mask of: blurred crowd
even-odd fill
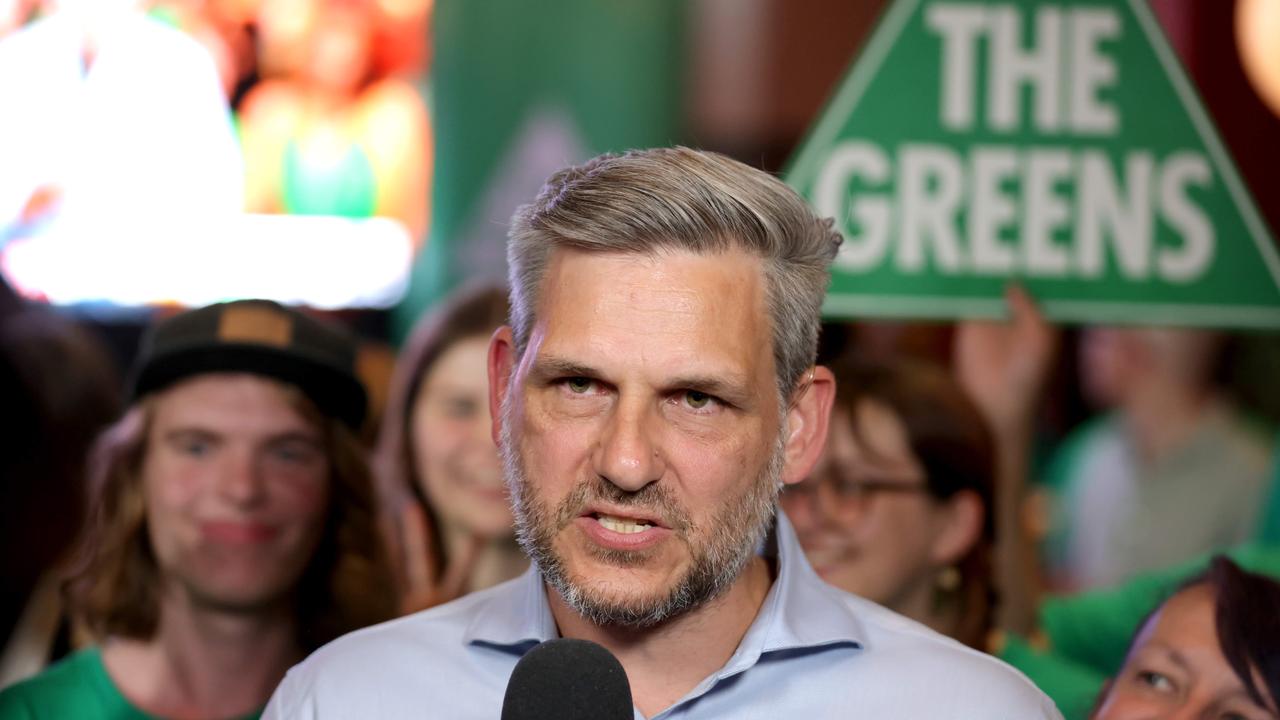
[[[73,222],[99,227],[113,219],[183,212],[199,216],[236,211],[396,219],[419,241],[425,233],[432,157],[430,124],[424,101],[430,0],[45,0],[11,0],[0,5],[0,89],[8,108],[0,122],[0,149],[8,160],[0,190],[0,226],[9,240],[29,236]]]
[[[1012,288],[1009,322],[966,322],[955,326],[827,325],[822,359],[835,370],[838,392],[825,454],[810,478],[784,491],[781,502],[817,572],[826,580],[1018,666],[1054,698],[1068,718],[1089,716],[1105,686],[1114,696],[1151,679],[1125,664],[1137,657],[1129,642],[1161,601],[1182,587],[1261,583],[1256,589],[1174,594],[1189,628],[1236,592],[1272,598],[1276,587],[1240,568],[1280,578],[1280,479],[1274,419],[1244,412],[1220,380],[1229,337],[1205,331],[1098,327],[1065,334],[1041,317],[1029,295]],[[191,352],[216,353],[226,336],[190,346],[177,371],[166,348],[202,310],[180,315],[152,329],[126,384],[94,334],[49,310],[8,296],[2,322],[6,395],[4,471],[4,682],[10,683],[112,635],[145,636],[157,623],[115,607],[151,581],[131,564],[165,567],[164,537],[167,497],[162,478],[138,486],[138,473],[172,451],[194,463],[221,439],[162,435],[162,403],[191,404],[215,415],[218,395],[237,393],[179,381],[203,367]],[[274,377],[273,388],[301,387],[305,394],[279,396],[326,437],[283,450],[281,473],[297,472],[295,455],[327,457],[332,477],[316,517],[345,518],[346,579],[321,582],[307,596],[333,612],[313,627],[291,606],[283,611],[301,639],[275,650],[290,660],[346,629],[436,605],[514,577],[528,565],[514,538],[502,469],[492,436],[485,360],[489,335],[508,318],[506,289],[482,284],[466,288],[420,320],[382,388],[362,388],[354,420],[328,387],[296,368],[244,365]],[[254,568],[255,579],[290,597],[314,570],[316,548],[291,559],[267,558]],[[1045,407],[1062,401],[1054,387],[1065,363],[1092,412],[1056,438]],[[280,431],[264,405],[225,409],[227,437],[243,425],[248,447],[271,450]],[[1216,632],[1261,632],[1249,613],[1273,613],[1274,605],[1245,605],[1228,613]],[[347,358],[341,382],[356,385],[356,345],[341,335]],[[140,550],[113,549],[117,534],[150,531]],[[274,332],[268,319],[245,313],[247,338]],[[1161,612],[1158,630],[1178,639],[1181,621]],[[384,395],[379,417],[363,417],[365,396]],[[300,496],[262,500],[297,514]],[[292,323],[315,323],[310,317],[270,305]],[[235,583],[210,566],[211,582]],[[237,331],[223,316],[219,333]]]
[[[421,317],[390,368],[383,369],[330,317],[252,301],[189,311],[152,326],[131,370],[120,368],[95,330],[12,292],[0,277],[0,559],[0,688],[61,662],[97,663],[94,648],[116,647],[106,662],[139,695],[160,662],[143,642],[183,612],[157,600],[162,583],[176,581],[255,617],[252,653],[217,657],[242,675],[235,687],[201,686],[218,704],[190,713],[232,716],[262,707],[284,668],[343,632],[434,606],[518,576],[529,564],[515,539],[502,465],[493,441],[485,357],[493,331],[508,321],[507,290],[495,285],[468,285]],[[1012,286],[1008,321],[947,325],[829,324],[819,358],[836,373],[837,398],[824,456],[809,479],[785,490],[780,501],[816,571],[827,580],[1020,668],[1056,701],[1066,717],[1142,717],[1166,698],[1151,689],[1180,683],[1185,698],[1210,671],[1236,678],[1253,704],[1240,717],[1275,717],[1280,671],[1274,641],[1280,640],[1280,468],[1274,338],[1185,329],[1122,327],[1060,328],[1041,316],[1032,297]],[[22,38],[65,31],[68,57],[81,63],[65,85],[112,83],[111,69],[148,37],[181,63],[208,63],[204,90],[183,70],[183,92],[210,92],[207,124],[166,116],[160,124],[187,136],[117,131],[118,142],[146,144],[158,163],[183,146],[185,172],[227,162],[217,143],[234,143],[235,168],[217,170],[236,209],[259,212],[395,218],[420,239],[427,228],[432,142],[421,77],[428,61],[429,0],[10,0],[0,3],[0,86],[36,119],[24,126],[0,117],[0,142],[35,143],[58,81],[23,91],[3,70],[29,60]],[[270,529],[206,523],[201,531],[243,542],[255,533],[292,533],[279,552],[238,570],[192,551],[186,514],[203,499],[199,466],[218,452],[235,462],[260,462],[283,495],[249,476],[227,492],[273,519]],[[0,229],[23,234],[101,200],[94,189],[113,182],[68,166],[58,176],[20,161],[0,171]],[[207,658],[194,651],[179,658],[191,683]],[[1171,650],[1207,665],[1183,673],[1168,657]],[[173,188],[132,188],[148,204]],[[67,124],[104,119],[67,111]],[[218,433],[190,431],[195,416]],[[184,636],[169,647],[201,647]]]

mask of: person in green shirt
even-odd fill
[[[355,435],[365,418],[366,394],[355,373],[356,346],[345,334],[298,312],[266,301],[239,301],[186,312],[158,325],[143,342],[129,409],[101,438],[90,471],[90,519],[65,589],[73,619],[97,641],[36,676],[0,692],[0,720],[256,717],[287,669],[314,649],[343,633],[391,617],[395,596],[377,534],[369,471]]]

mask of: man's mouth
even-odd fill
[[[653,546],[670,536],[672,532],[656,513],[638,512],[630,508],[609,508],[596,506],[588,508],[576,520],[577,527],[597,545],[616,550],[638,550]]]
[[[589,514],[606,529],[621,534],[632,534],[639,533],[656,526],[653,522],[643,519],[624,517],[599,513]]]

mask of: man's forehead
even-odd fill
[[[540,293],[544,306],[548,297],[566,291],[594,295],[599,303],[638,304],[679,312],[692,313],[719,306],[728,297],[750,301],[752,309],[763,310],[765,280],[762,259],[739,249],[704,254],[675,249],[661,249],[650,252],[589,251],[572,248],[557,248],[552,254]]]
[[[273,428],[290,431],[313,430],[312,423],[297,409],[293,388],[277,380],[248,373],[219,373],[195,375],[157,393],[154,401],[155,421],[165,425],[226,425],[228,429],[247,431],[265,431]]]
[[[531,345],[537,355],[577,359],[593,356],[628,355],[665,364],[670,372],[734,372],[745,377],[754,375],[763,359],[772,367],[761,259],[740,251],[710,254],[673,251],[645,254],[602,253],[557,249],[545,277]]]

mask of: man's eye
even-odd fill
[[[274,455],[277,459],[287,462],[297,464],[302,464],[309,463],[315,459],[318,454],[316,450],[309,446],[298,444],[286,444],[273,447]]]
[[[571,377],[566,380],[565,384],[572,393],[579,394],[584,394],[590,391],[593,383],[589,378],[581,377]]]
[[[717,398],[707,393],[698,391],[691,390],[684,392],[682,401],[686,407],[692,410],[703,411],[711,409],[719,402]]]
[[[188,440],[180,443],[179,450],[184,454],[194,457],[202,457],[208,454],[210,450],[210,443],[203,440]]]

